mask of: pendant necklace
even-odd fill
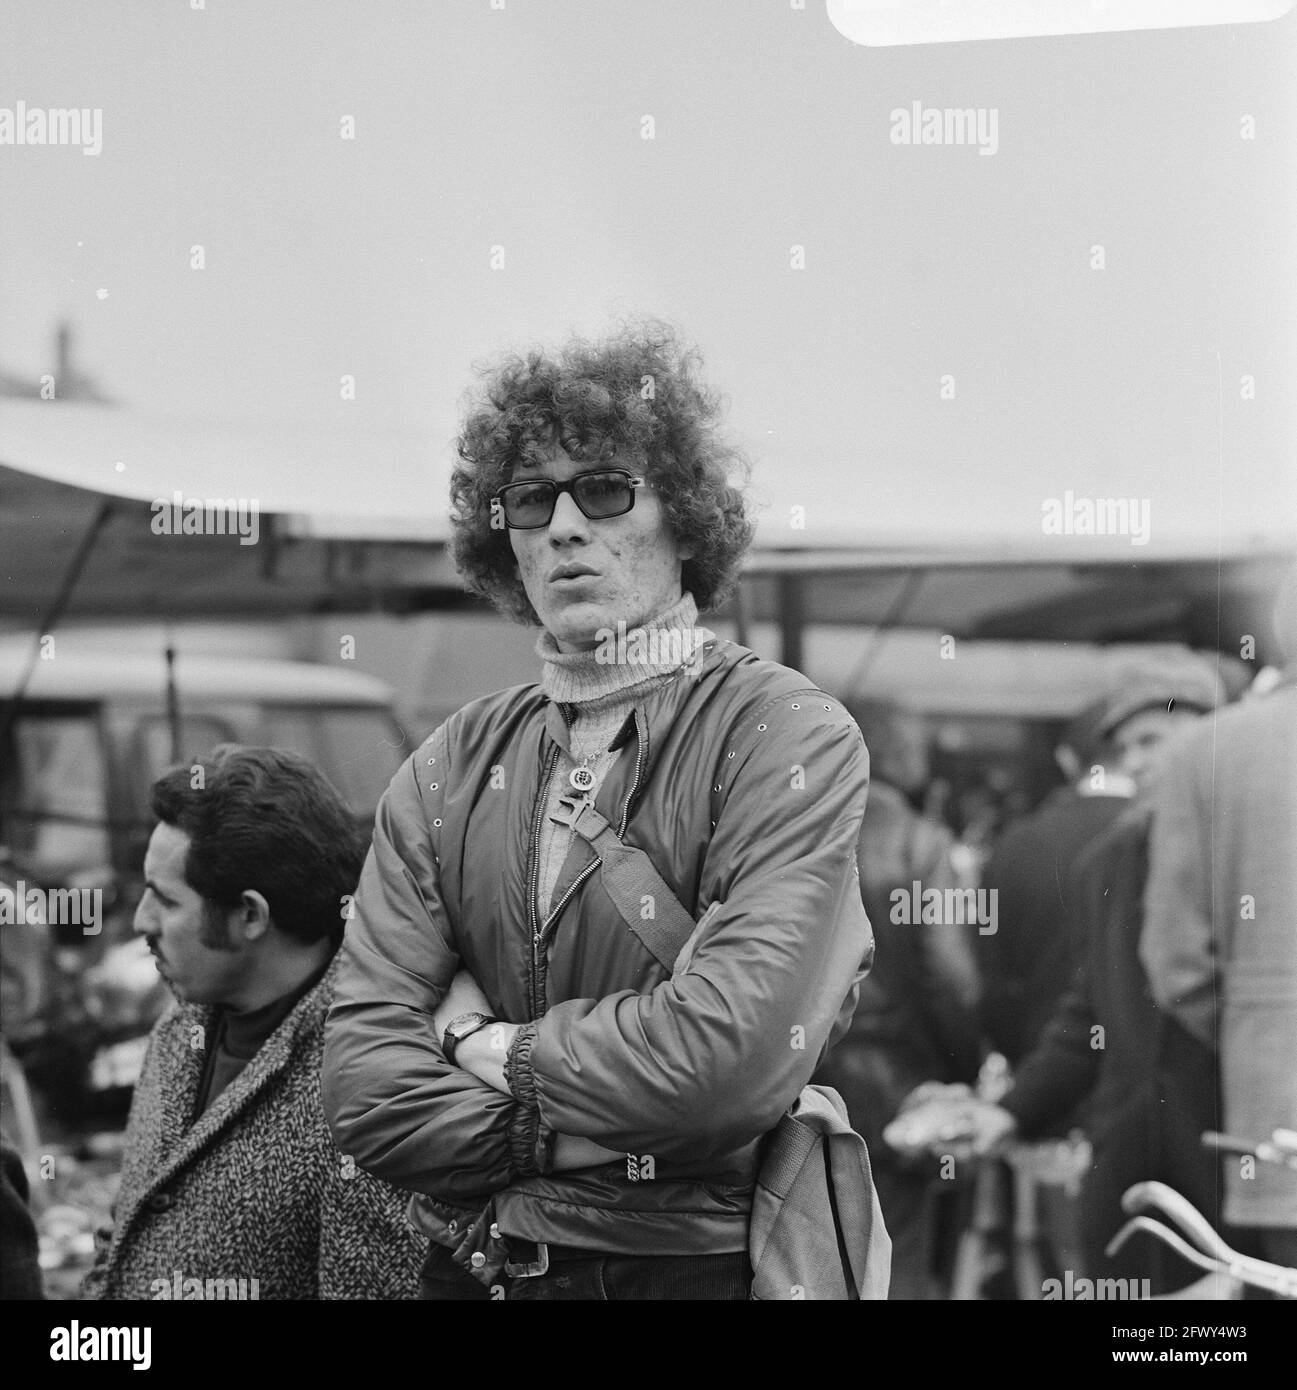
[[[589,794],[594,788],[596,781],[595,775],[588,765],[589,761],[588,756],[580,766],[574,768],[569,774],[569,783],[575,791],[584,794]]]

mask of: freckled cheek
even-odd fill
[[[661,540],[655,535],[639,538],[635,543],[627,565],[628,575],[633,576],[632,582],[637,590],[655,586],[659,578],[666,572],[667,566],[662,553]]]
[[[522,553],[514,552],[520,578],[527,589],[532,590],[538,585],[541,575],[541,566],[537,554],[530,548],[525,548]]]

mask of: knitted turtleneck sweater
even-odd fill
[[[570,758],[561,751],[546,793],[547,802],[540,833],[537,909],[542,922],[551,911],[553,893],[574,832],[549,818],[558,810],[559,797],[572,790],[569,776],[575,767],[584,764],[594,776],[593,798],[613,761],[625,751],[611,752],[608,748],[638,701],[657,686],[665,684],[697,648],[715,637],[711,630],[697,626],[698,611],[692,595],[685,592],[680,601],[653,620],[591,651],[562,653],[548,631],[542,631],[535,649],[544,662],[541,686],[550,699],[575,709],[575,718],[569,728]]]

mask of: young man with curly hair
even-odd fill
[[[740,459],[717,431],[718,405],[668,328],[649,323],[605,340],[511,358],[491,372],[463,427],[452,485],[455,556],[468,584],[512,617],[538,626],[542,680],[473,702],[442,725],[396,776],[381,805],[326,1042],[325,1103],[340,1146],[376,1175],[416,1193],[411,1212],[435,1244],[423,1275],[431,1298],[747,1298],[751,1282],[747,1230],[760,1144],[807,1082],[827,1045],[848,1022],[871,941],[854,862],[867,785],[867,753],[851,716],[806,679],[706,630],[697,615],[724,599],[752,533],[743,495],[731,480]],[[654,934],[671,897],[698,927],[675,960]]]

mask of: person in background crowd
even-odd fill
[[[1114,746],[1118,770],[1134,779],[1138,795],[1123,815],[1082,853],[1067,893],[1074,903],[1076,975],[1001,1103],[980,1106],[973,1134],[975,1152],[988,1153],[1015,1135],[1034,1139],[1085,1100],[1085,1127],[1093,1146],[1092,1168],[1081,1196],[1081,1225],[1087,1277],[1148,1278],[1167,1288],[1162,1253],[1134,1240],[1110,1260],[1103,1249],[1124,1220],[1119,1197],[1136,1180],[1159,1179],[1178,1189],[1217,1223],[1214,1162],[1201,1149],[1199,1133],[1213,1124],[1217,1089],[1214,1059],[1178,1025],[1156,1009],[1138,959],[1149,828],[1148,786],[1168,737],[1217,705],[1220,687],[1212,671],[1200,660],[1167,659],[1119,674],[1098,732]],[[1177,1261],[1173,1282],[1188,1283],[1195,1271]]]
[[[324,1119],[319,1080],[325,1015],[338,977],[338,949],[364,849],[338,792],[308,762],[273,749],[223,745],[192,765],[169,770],[152,787],[152,810],[158,818],[145,858],[146,891],[134,919],[179,1003],[155,1025],[133,1100],[113,1227],[99,1233],[97,1259],[82,1288],[86,1298],[237,1297],[267,1299],[396,1299],[416,1296],[425,1243],[404,1220],[405,1200],[336,1150]]]
[[[44,1296],[39,1260],[39,1245],[35,1224],[28,1205],[29,1188],[20,1153],[5,1140],[0,1143],[0,1300],[41,1300]]]
[[[1166,753],[1155,790],[1151,858],[1141,953],[1153,995],[1163,1009],[1220,1059],[1225,1130],[1253,1143],[1268,1140],[1277,1127],[1297,1131],[1297,572],[1281,591],[1274,626],[1288,662],[1277,684],[1193,728]],[[1262,1258],[1297,1268],[1297,1173],[1288,1167],[1234,1158],[1226,1160],[1225,1220],[1252,1233]]]
[[[668,328],[648,324],[606,340],[508,360],[490,376],[461,433],[453,491],[456,559],[471,586],[513,617],[540,626],[541,683],[491,695],[454,714],[408,762],[385,794],[358,894],[356,930],[328,1025],[325,1102],[339,1142],[374,1172],[419,1194],[413,1207],[436,1242],[423,1280],[428,1298],[582,1299],[748,1299],[753,1281],[747,1234],[761,1143],[804,1087],[830,1039],[847,1025],[872,942],[856,879],[855,855],[866,798],[868,755],[852,717],[804,677],[698,627],[698,614],[727,592],[752,533],[742,493],[726,477],[736,454],[717,434],[718,405]],[[650,943],[668,895],[699,925],[671,969]],[[630,871],[634,910],[613,871]],[[662,890],[641,888],[646,867],[661,877]]]
[[[940,1216],[932,1161],[904,1160],[888,1149],[882,1133],[917,1087],[928,1082],[974,1082],[980,1061],[977,974],[970,939],[978,924],[894,921],[892,892],[900,889],[909,903],[913,883],[942,893],[960,886],[951,857],[952,832],[912,809],[927,780],[928,766],[921,722],[910,712],[883,702],[849,702],[871,751],[871,787],[857,852],[861,894],[878,944],[874,967],[863,982],[849,1032],[833,1049],[813,1079],[841,1093],[854,1127],[868,1141],[882,1212],[893,1238],[891,1299],[925,1299],[937,1296],[933,1268]]]
[[[1099,700],[1071,720],[1054,754],[1067,782],[1049,793],[1036,809],[1010,825],[999,838],[983,870],[982,886],[997,893],[998,931],[977,938],[976,953],[982,984],[982,1019],[987,1040],[1015,1066],[1031,1052],[1071,980],[1069,917],[1073,908],[1067,889],[1073,865],[1081,851],[1110,825],[1127,804],[1135,788],[1130,778],[1118,770],[1110,747],[1098,731],[1107,705]]]

